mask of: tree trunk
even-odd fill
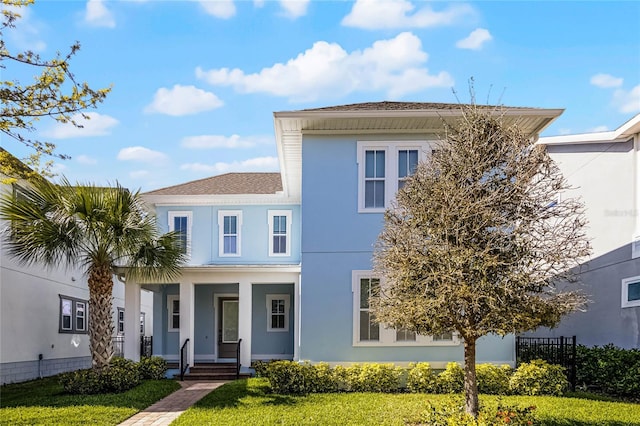
[[[477,418],[479,410],[478,393],[476,375],[476,365],[475,361],[476,345],[476,339],[474,338],[464,339],[464,358],[465,362],[464,369],[465,410],[469,414]]]
[[[112,297],[113,285],[111,269],[107,266],[95,265],[90,268],[88,280],[89,296],[89,327],[90,347],[93,369],[100,370],[108,365],[113,355],[113,346],[112,337],[113,333],[112,310]]]

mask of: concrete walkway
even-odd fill
[[[167,426],[187,409],[212,391],[227,382],[222,381],[218,382],[211,382],[183,381],[178,383],[183,387],[121,423],[120,426]]]

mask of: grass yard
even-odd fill
[[[285,396],[270,394],[268,382],[264,379],[248,379],[229,383],[215,390],[178,418],[172,425],[372,425],[402,425],[417,421],[424,410],[427,400],[436,405],[453,397],[448,395],[352,393],[332,394],[316,394],[303,397]],[[640,426],[640,405],[636,404],[573,398],[509,396],[501,398],[502,402],[509,405],[536,406],[535,412],[542,425],[617,426]],[[497,404],[498,397],[481,395],[481,404]]]
[[[172,380],[148,380],[135,388],[123,393],[117,394],[93,395],[81,396],[64,394],[56,376],[24,383],[5,385],[0,388],[0,425],[90,425],[94,426],[103,425],[116,425],[136,413],[142,410],[167,395],[180,388],[179,384]]]

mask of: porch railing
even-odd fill
[[[240,360],[241,348],[241,343],[242,339],[239,339],[237,343],[236,356],[236,379],[239,379],[241,364]]]
[[[188,337],[183,344],[180,350],[180,380],[183,381],[184,379],[184,375],[187,370],[189,366],[188,361],[188,353],[187,355],[189,339]]]
[[[526,337],[516,336],[516,363],[518,364],[536,359],[541,359],[553,364],[560,365],[565,368],[566,375],[572,389],[575,390],[576,380],[576,336],[566,337],[563,336],[546,338],[538,337]]]

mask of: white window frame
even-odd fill
[[[290,301],[290,294],[266,294],[267,326],[267,332],[289,332],[289,323]],[[272,300],[284,300],[284,328],[274,328],[271,326],[272,322],[271,321],[274,314],[271,310]]]
[[[124,308],[117,307],[117,316],[116,321],[117,325],[116,327],[116,331],[118,335],[124,335],[125,325],[125,320]]]
[[[168,228],[170,232],[176,231],[175,230],[174,222],[175,218],[183,217],[187,217],[187,233],[186,250],[185,255],[189,258],[191,257],[192,225],[192,211],[168,211]]]
[[[622,278],[621,299],[621,307],[624,308],[636,307],[640,307],[640,300],[628,301],[628,289],[630,284],[636,283],[640,282],[640,276],[635,276],[623,279]]]
[[[426,140],[408,140],[404,141],[357,141],[357,148],[358,176],[358,213],[382,213],[391,206],[398,188],[398,161],[399,151],[408,150],[418,150],[418,162],[424,161],[429,156],[433,149],[432,144]],[[384,207],[365,208],[365,195],[366,151],[370,150],[385,151],[385,175],[384,179],[385,193]]]
[[[72,297],[59,294],[59,333],[72,333],[76,334],[80,333],[84,334],[88,332],[88,301]],[[70,303],[70,314],[65,316],[63,313],[64,300]],[[66,316],[70,316],[70,327],[65,329],[63,326],[64,322],[62,318]],[[83,319],[83,327],[81,328],[77,327],[77,321],[81,316]],[[82,315],[78,314],[82,311]]]
[[[291,210],[268,210],[269,243],[269,257],[285,257],[291,255],[291,240],[292,212]],[[274,246],[273,242],[275,234],[273,229],[274,219],[277,216],[284,216],[286,219],[286,228],[284,236],[285,237],[286,251],[283,253],[274,253]]]
[[[242,211],[238,210],[218,210],[218,223],[219,257],[237,257],[241,256],[242,215]],[[224,253],[224,217],[228,217],[231,216],[236,216],[236,253]]]
[[[380,325],[378,341],[360,341],[359,337],[360,323],[360,279],[376,278],[371,270],[354,270],[352,273],[353,314],[353,346],[392,346],[396,347],[405,346],[458,346],[462,343],[458,334],[454,332],[451,340],[435,340],[432,336],[416,334],[416,341],[397,341],[396,329],[384,326],[384,324]],[[380,286],[384,286],[382,279]]]
[[[172,327],[173,323],[173,318],[176,314],[173,310],[174,303],[172,302],[177,301],[179,304],[179,295],[167,295],[168,327],[168,332],[180,332],[180,327],[174,328]],[[177,314],[180,318],[180,312],[178,312]],[[181,319],[178,320],[181,322]]]

